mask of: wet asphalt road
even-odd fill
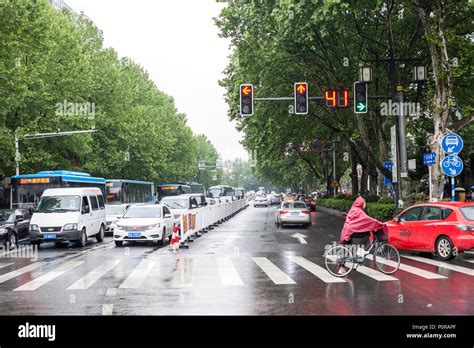
[[[38,259],[0,257],[0,315],[177,315],[181,314],[268,315],[433,315],[474,315],[473,277],[474,273],[474,254],[463,254],[453,261],[445,262],[415,253],[402,253],[402,269],[388,278],[376,270],[371,260],[366,260],[364,266],[343,279],[331,277],[324,268],[323,247],[338,238],[344,219],[318,212],[312,215],[313,221],[311,228],[293,227],[277,228],[274,223],[275,207],[255,208],[251,206],[228,221],[203,235],[177,254],[172,254],[166,247],[138,244],[117,248],[109,237],[102,243],[91,242],[84,248],[78,248],[73,243],[61,246],[46,243],[39,248]],[[292,236],[296,233],[304,235],[307,245]]]

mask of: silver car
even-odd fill
[[[254,200],[254,207],[260,206],[264,206],[268,207],[271,204],[269,200],[266,196],[257,196]]]
[[[311,226],[311,214],[309,209],[307,205],[303,202],[295,201],[290,202],[285,202],[277,209],[276,218],[275,222],[277,226],[287,224],[301,224],[307,227]]]

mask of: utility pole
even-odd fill
[[[406,116],[404,112],[404,90],[403,86],[399,85],[397,87],[397,96],[399,108],[398,122],[399,126],[399,147],[400,153],[399,157],[400,161],[400,188],[401,196],[405,196],[407,188],[406,178],[408,178],[407,157],[406,132]]]
[[[333,174],[334,182],[336,179],[336,155],[335,146],[335,142],[333,139],[332,143],[333,141]],[[333,185],[333,192],[335,198],[336,196],[336,187],[337,186]]]

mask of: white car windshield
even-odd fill
[[[79,196],[45,196],[41,198],[41,199],[38,205],[37,212],[47,212],[45,213],[54,212],[80,212],[80,204],[81,200]]]
[[[189,201],[188,199],[170,198],[165,198],[167,199],[163,199],[160,203],[165,205],[171,209],[188,209],[189,207]]]
[[[106,206],[106,214],[109,215],[122,215],[126,210],[126,206],[115,206],[111,205],[113,206]]]
[[[161,208],[157,206],[158,207],[130,207],[124,215],[123,218],[160,218],[161,216]]]

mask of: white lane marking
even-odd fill
[[[14,291],[31,291],[35,290],[56,278],[73,269],[83,263],[84,261],[71,260],[62,264],[55,269],[42,275],[35,279],[13,290]]]
[[[418,268],[408,265],[401,263],[400,264],[399,269],[427,279],[444,279],[448,277]],[[396,262],[390,260],[379,258],[377,258],[378,262],[392,267],[396,267]],[[373,255],[370,255],[370,254],[365,256],[365,258],[372,260],[373,260]]]
[[[470,263],[474,263],[474,259],[465,259],[463,260]]]
[[[365,266],[359,265],[356,270],[358,272],[365,275],[378,281],[397,281],[398,279],[396,278],[373,269]]]
[[[465,253],[472,254],[474,254],[474,251],[465,251]]]
[[[113,313],[114,305],[112,304],[103,304],[102,309],[102,315],[112,315]]]
[[[454,271],[472,276],[474,276],[474,269],[470,269],[465,267],[455,265],[445,262],[434,260],[429,259],[416,256],[411,256],[403,255],[404,258],[406,258],[424,263]]]
[[[242,280],[235,267],[230,257],[221,257],[217,259],[218,263],[218,269],[221,281],[224,286],[242,286],[243,284]]]
[[[9,266],[15,264],[13,263],[0,263],[0,268],[8,267]]]
[[[116,296],[117,294],[117,288],[108,288],[106,292],[106,296]]]
[[[365,266],[359,265],[357,267],[354,261],[354,266],[353,270],[355,270],[358,272],[378,281],[394,281],[398,280],[397,278],[390,276],[378,271]],[[328,255],[327,257],[333,260],[336,260],[336,255]]]
[[[0,283],[2,283],[21,275],[32,271],[43,266],[43,265],[47,263],[44,262],[37,262],[29,265],[16,270],[2,275],[0,277]]]
[[[82,290],[87,289],[91,286],[98,280],[113,268],[121,261],[119,260],[107,260],[84,276],[67,288],[67,290]]]
[[[180,288],[185,287],[193,287],[193,274],[192,276],[193,268],[193,260],[189,258],[183,258],[178,260],[178,264],[172,283],[172,287],[176,287]]]
[[[312,262],[300,256],[289,256],[290,260],[291,260],[311,273],[326,283],[337,283],[346,282],[344,279],[331,275],[327,270]]]
[[[265,273],[275,284],[296,284],[296,282],[292,279],[285,273],[281,270],[265,257],[252,257],[252,259]]]
[[[144,258],[136,267],[119,287],[119,288],[132,289],[136,289],[141,287],[146,278],[153,268],[158,262],[148,260]]]

